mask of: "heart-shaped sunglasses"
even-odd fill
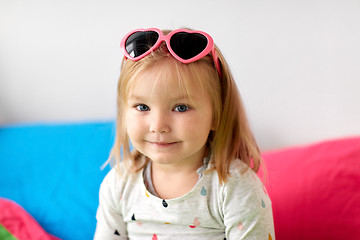
[[[120,44],[121,50],[123,51],[126,58],[135,61],[143,58],[153,51],[158,48],[162,41],[165,41],[167,48],[174,58],[183,63],[189,63],[194,62],[206,56],[211,52],[215,66],[220,76],[221,76],[220,64],[215,50],[215,46],[212,37],[208,34],[204,32],[185,29],[179,29],[172,31],[165,36],[160,29],[154,28],[147,29],[137,29],[130,32],[123,38]]]

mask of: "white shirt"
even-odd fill
[[[121,177],[114,168],[108,173],[100,187],[99,207],[97,213],[97,225],[94,239],[98,240],[115,239],[155,240],[170,239],[210,239],[223,240],[242,239],[246,240],[275,239],[271,202],[262,183],[256,174],[250,169],[243,173],[246,164],[236,159],[231,165],[230,176],[225,184],[220,184],[216,171],[199,172],[201,177],[192,190],[183,196],[173,199],[161,199],[149,192],[144,183],[144,170],[134,174],[126,173],[123,164],[119,166],[122,172]]]

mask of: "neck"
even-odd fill
[[[202,166],[203,162],[199,161],[194,163],[190,165],[174,164],[161,164],[152,162],[152,174],[155,175],[159,174],[162,175],[166,176],[183,175],[188,175],[194,173],[196,173],[197,169]]]
[[[160,198],[167,199],[177,198],[182,196],[191,191],[198,181],[200,176],[197,174],[197,170],[202,164],[202,160],[200,165],[199,163],[189,166],[183,167],[185,166],[167,165],[157,164],[152,162],[152,166],[151,170],[152,174],[152,180],[154,188],[157,194]]]

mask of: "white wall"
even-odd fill
[[[115,88],[122,56],[118,47],[121,37],[132,29],[141,27],[178,28],[184,26],[209,32],[228,60],[236,78],[246,106],[253,129],[262,149],[266,150],[345,136],[360,135],[360,0],[310,0],[294,1],[290,0],[214,1],[209,0],[173,1],[140,0],[134,1],[106,0],[101,1],[89,0],[0,0],[0,125],[111,120],[115,118]]]

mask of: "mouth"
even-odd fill
[[[147,142],[153,146],[160,148],[164,148],[172,146],[178,143],[179,142],[155,142],[149,141]]]

